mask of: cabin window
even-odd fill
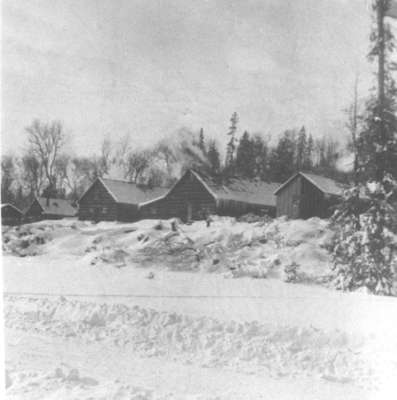
[[[108,212],[108,208],[107,207],[103,207],[102,210],[102,214],[106,214]]]
[[[155,215],[156,214],[156,210],[155,207],[151,207],[149,211],[151,215]]]
[[[94,208],[90,207],[92,208],[89,208],[89,213],[93,215],[95,211]]]

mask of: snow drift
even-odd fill
[[[45,221],[3,231],[6,338],[7,342],[7,396],[12,399],[141,399],[146,400],[181,399],[242,399],[275,398],[292,399],[296,398],[325,399],[335,398],[364,399],[394,383],[397,372],[397,337],[396,304],[394,298],[371,296],[364,293],[342,293],[312,284],[329,285],[330,259],[326,249],[332,235],[325,220],[298,221],[250,219],[250,223],[229,218],[216,218],[209,228],[201,221],[171,229],[171,222],[147,220],[131,224],[109,222]],[[159,370],[163,380],[156,382]]]
[[[191,271],[222,272],[231,277],[250,276],[257,278],[275,278],[291,281],[326,282],[330,271],[330,259],[326,247],[331,235],[326,221],[315,218],[307,221],[288,221],[282,218],[274,220],[260,220],[253,223],[239,222],[232,218],[217,217],[208,229],[204,221],[198,221],[190,225],[178,225],[177,231],[171,230],[171,221],[160,221],[146,220],[131,224],[104,222],[96,224],[78,221],[45,221],[20,227],[9,228],[3,232],[3,250],[7,253],[19,256],[36,256],[56,258],[75,256],[79,262],[91,265],[108,265],[121,268],[129,266],[152,267],[167,267],[174,270]]]
[[[256,321],[247,322],[221,321],[208,317],[199,318],[170,312],[162,312],[138,306],[129,306],[122,304],[101,304],[60,298],[51,300],[47,299],[13,297],[7,296],[5,304],[5,318],[7,328],[72,339],[77,337],[87,343],[102,342],[108,346],[127,346],[139,355],[147,357],[171,357],[187,364],[193,363],[208,367],[229,368],[275,377],[298,376],[309,376],[336,382],[350,383],[370,389],[377,387],[381,381],[383,371],[387,368],[391,374],[397,372],[396,365],[385,365],[380,361],[374,362],[373,355],[377,345],[369,339],[337,330],[326,331],[311,327],[294,327],[260,323]]]

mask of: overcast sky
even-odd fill
[[[198,131],[201,126],[209,136],[218,137],[225,135],[232,112],[237,111],[240,116],[240,127],[249,131],[277,134],[285,129],[305,125],[310,133],[341,134],[344,118],[343,109],[351,102],[355,72],[360,72],[362,91],[367,88],[371,79],[366,55],[369,45],[370,18],[366,0],[207,0],[3,0],[2,80],[2,151],[17,150],[26,140],[24,129],[35,117],[44,120],[60,119],[72,135],[75,150],[80,153],[96,151],[103,137],[108,134],[116,138],[130,132],[137,144],[149,144],[183,126]]]

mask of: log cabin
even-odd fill
[[[23,212],[13,205],[9,203],[6,203],[1,205],[1,221],[2,225],[7,225],[11,226],[14,225],[18,225],[22,222]]]
[[[310,173],[298,172],[281,185],[275,192],[277,199],[277,216],[281,216],[285,215],[292,219],[307,219],[313,217],[327,218],[331,216],[336,205],[342,200],[343,192],[346,187],[332,179]]]
[[[76,207],[73,207],[70,201],[63,199],[44,197],[36,197],[26,211],[24,215],[25,221],[30,222],[37,221],[45,219],[59,219],[75,217],[77,213]]]
[[[166,219],[176,217],[184,221],[205,219],[210,214],[237,217],[249,213],[263,215],[276,216],[276,199],[273,192],[280,185],[276,183],[268,183],[257,180],[251,180],[232,178],[222,181],[218,181],[196,171],[189,169],[170,190],[167,194],[158,199],[141,204],[140,209],[141,218],[157,218]]]
[[[79,208],[78,217],[82,220],[107,221],[118,221],[131,222],[139,219],[139,207],[141,203],[161,198],[166,193],[167,189],[160,187],[154,188],[125,181],[105,178],[97,178],[82,196],[79,201]]]

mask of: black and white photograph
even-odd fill
[[[397,398],[397,0],[2,0],[1,5],[1,231],[0,282],[3,293],[0,302],[1,399],[18,400],[389,400]]]

